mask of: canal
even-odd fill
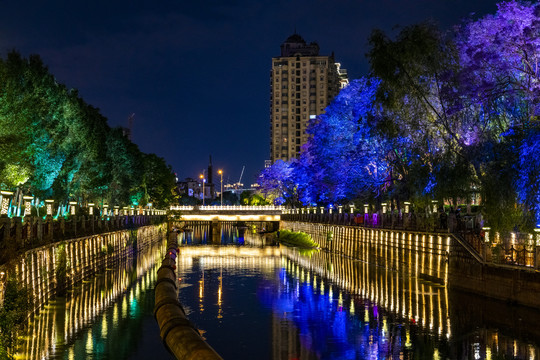
[[[191,231],[179,234],[180,251],[177,261],[177,274],[180,279],[179,298],[188,316],[211,346],[225,359],[540,359],[540,311],[451,291],[446,286],[415,277],[413,273],[321,251],[301,251],[275,245],[272,239],[247,229],[239,230],[231,224],[224,224],[219,245],[209,245],[210,228],[200,225],[192,226]],[[160,243],[110,268],[78,286],[65,297],[51,302],[32,320],[17,359],[172,359],[159,338],[159,331],[153,313],[156,273],[166,248],[164,243]]]
[[[396,271],[394,266],[387,267],[320,251],[307,252],[283,247],[270,246],[271,242],[259,235],[246,231],[244,235],[225,229],[221,237],[222,246],[206,245],[208,229],[197,227],[192,232],[180,235],[181,247],[177,265],[178,276],[182,279],[179,297],[190,319],[200,329],[211,346],[225,359],[540,359],[540,311],[482,298],[469,294],[451,291],[446,286],[414,277],[412,272]],[[394,255],[388,254],[388,263]]]

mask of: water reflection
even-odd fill
[[[272,244],[273,239],[262,236],[257,232],[261,229],[254,224],[248,224],[229,221],[213,225],[208,222],[192,222],[185,226],[185,231],[178,234],[178,243],[184,245],[239,245],[262,246]]]
[[[203,329],[210,344],[225,358],[248,359],[382,359],[492,359],[503,358],[538,359],[540,333],[536,325],[540,319],[538,310],[521,308],[450,291],[445,286],[417,278],[411,273],[403,273],[383,267],[325,252],[314,252],[307,255],[291,249],[271,247],[255,248],[231,246],[182,247],[178,270],[183,279],[179,297],[188,310],[190,319]],[[193,284],[198,284],[196,295]]]
[[[151,314],[154,305],[153,290],[161,260],[166,250],[165,241],[148,247],[133,257],[120,261],[114,269],[109,269],[74,288],[66,297],[50,301],[30,323],[23,337],[23,344],[16,357],[20,359],[121,359],[131,357],[137,350],[145,325],[145,314]],[[156,342],[160,347],[159,330],[152,317],[149,316],[154,326]],[[162,348],[162,354],[168,356],[167,352]]]

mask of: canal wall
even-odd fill
[[[540,257],[536,256],[532,266],[518,266],[494,263],[490,248],[484,244],[479,253],[466,241],[450,233],[413,232],[404,230],[378,229],[351,226],[288,221],[281,221],[281,228],[305,232],[311,235],[321,248],[341,255],[379,265],[452,288],[507,302],[534,307],[540,307],[540,273],[536,264]]]
[[[166,224],[161,225],[151,225],[129,230],[122,230],[83,237],[53,243],[29,250],[13,259],[0,267],[0,307],[3,302],[7,279],[15,279],[20,284],[28,289],[33,301],[34,311],[38,310],[57,294],[63,294],[67,289],[99,272],[113,266],[120,261],[127,259],[152,243],[166,235]]]
[[[100,344],[100,357],[105,358],[128,358],[132,353],[131,347],[136,345],[139,338],[137,334],[140,330],[144,319],[143,314],[150,312],[154,305],[153,296],[142,295],[152,291],[157,277],[157,270],[166,246],[166,240],[164,236],[163,239],[152,243],[145,242],[148,246],[139,246],[137,253],[119,260],[115,266],[93,276],[74,287],[62,298],[58,297],[48,302],[32,320],[24,330],[17,353],[17,359],[33,360],[71,358],[81,358],[86,350],[76,346],[77,342],[85,341],[90,332],[106,337]],[[60,328],[62,337],[57,336]]]
[[[451,240],[449,234],[439,233],[433,234],[357,227],[326,224],[282,221],[281,228],[296,231],[301,231],[312,235],[314,241],[318,243],[322,249],[367,262],[380,265],[392,270],[410,273],[414,276],[437,283],[446,285],[448,281],[448,269]]]

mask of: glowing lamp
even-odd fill
[[[410,202],[404,202],[405,208],[405,213],[409,213],[410,209]]]
[[[107,216],[108,214],[108,204],[104,204],[103,207],[102,217],[103,216]]]
[[[536,233],[536,246],[540,246],[540,227],[539,229],[538,227],[534,229],[535,235]]]
[[[122,215],[127,216],[128,214],[128,207],[123,207],[123,211]]]
[[[489,227],[482,227],[482,229],[484,232],[484,240],[487,244],[490,240],[489,239],[489,232],[491,228]]]
[[[133,216],[134,214],[134,208],[135,207],[131,206],[130,211],[130,216]]]
[[[437,205],[438,201],[437,200],[433,200],[431,201],[432,203],[433,209],[433,213],[437,213]]]
[[[93,203],[88,203],[89,211],[89,215],[92,216],[94,215],[94,209],[93,209],[95,204]]]
[[[2,194],[2,199],[0,211],[0,215],[4,215],[7,216],[8,214],[10,199],[13,194],[13,192],[5,191],[0,191],[1,196]]]
[[[342,212],[343,207],[344,206],[340,205],[339,204],[338,209],[339,214],[343,213]]]
[[[385,214],[386,214],[387,210],[387,203],[383,203],[381,204],[382,206],[382,213]]]
[[[119,206],[114,206],[114,215],[117,216],[119,215]]]
[[[369,204],[364,204],[364,214],[368,214],[369,210]]]
[[[70,213],[71,215],[75,215],[76,206],[77,202],[73,201],[68,203],[70,204]]]
[[[350,204],[349,208],[350,206],[350,213],[353,214],[354,210],[354,204]]]
[[[52,216],[53,210],[53,208],[54,200],[48,199],[50,200],[45,200],[46,206],[46,212],[47,216]]]
[[[30,216],[31,214],[31,202],[33,199],[33,197],[31,196],[23,196],[24,202],[24,216]]]
[[[322,215],[324,212],[324,207],[320,207],[321,213]]]

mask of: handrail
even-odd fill
[[[216,205],[196,206],[180,205],[178,206],[171,206],[170,209],[172,211],[194,211],[198,210],[203,211],[282,211],[286,208],[282,206],[268,205],[261,206],[251,205]]]

